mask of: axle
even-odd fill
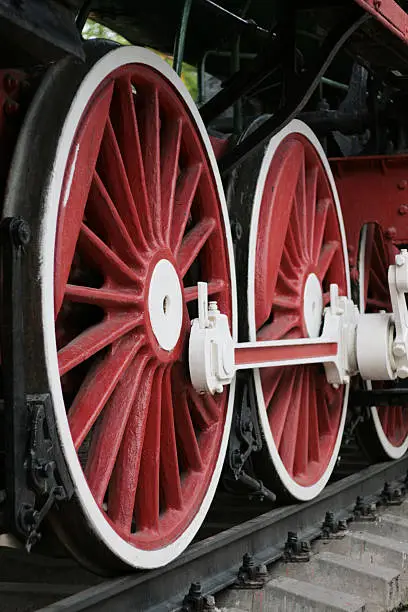
[[[335,386],[348,383],[351,376],[358,374],[365,380],[390,380],[408,377],[408,313],[405,296],[408,291],[408,252],[404,249],[396,257],[395,265],[389,266],[388,279],[392,308],[392,313],[361,314],[351,299],[338,295],[338,285],[330,285],[330,304],[322,313],[321,336],[286,340],[237,343],[231,337],[228,318],[218,310],[217,302],[208,302],[206,283],[198,283],[199,316],[192,323],[189,347],[190,376],[195,389],[202,393],[208,392],[212,394],[222,392],[224,386],[229,384],[237,370],[322,363],[329,383]]]

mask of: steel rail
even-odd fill
[[[278,508],[199,542],[189,547],[185,553],[173,563],[163,568],[106,581],[98,586],[92,587],[43,608],[39,612],[74,612],[86,610],[94,610],[110,612],[126,610],[142,610],[146,612],[161,612],[179,609],[191,583],[200,581],[204,595],[217,592],[233,584],[244,554],[248,552],[254,555],[257,562],[270,563],[281,558],[288,531],[297,531],[300,539],[315,539],[320,533],[322,522],[327,511],[333,512],[337,520],[350,517],[357,495],[373,501],[387,483],[404,478],[408,468],[408,456],[397,461],[377,464],[329,485],[318,498],[312,501]]]

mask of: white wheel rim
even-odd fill
[[[399,459],[408,451],[408,435],[400,446],[393,445],[387,437],[382,426],[379,415],[378,410],[375,406],[370,406],[370,412],[375,430],[382,448],[388,457],[392,459]],[[365,278],[365,258],[368,226],[364,225],[361,231],[358,268],[359,268],[359,304],[360,312],[365,312],[364,286]],[[366,388],[371,391],[372,385],[371,381],[365,381]]]
[[[43,254],[40,268],[41,308],[44,337],[45,357],[50,390],[52,397],[59,436],[79,501],[90,525],[102,542],[122,561],[134,567],[148,569],[165,565],[178,556],[192,540],[202,523],[212,501],[221,472],[227,447],[234,400],[235,380],[231,383],[224,431],[217,463],[206,493],[199,510],[187,528],[177,540],[164,548],[153,550],[145,550],[137,548],[125,541],[108,523],[96,503],[89,489],[72,441],[63,399],[59,375],[55,334],[53,289],[54,283],[54,255],[58,208],[63,186],[63,178],[75,132],[88,101],[99,84],[115,69],[126,64],[144,64],[155,69],[176,86],[194,120],[205,148],[214,176],[220,199],[228,252],[231,284],[233,322],[233,337],[236,338],[236,288],[232,241],[229,229],[229,221],[222,183],[211,144],[196,106],[185,86],[170,67],[154,53],[139,47],[123,47],[110,52],[97,62],[83,80],[74,99],[64,124],[49,182],[40,232],[40,242]]]
[[[341,236],[347,285],[347,295],[350,296],[350,282],[346,241],[343,221],[340,204],[334,179],[328,161],[316,136],[308,126],[299,120],[293,120],[270,140],[264,155],[257,182],[253,204],[249,243],[248,278],[248,307],[249,337],[250,341],[256,341],[255,304],[255,289],[256,249],[260,209],[266,180],[271,162],[279,145],[288,135],[296,133],[301,135],[311,142],[318,154],[326,172],[334,198]],[[254,369],[254,375],[255,387],[259,416],[266,444],[275,469],[282,483],[289,494],[300,501],[306,501],[315,498],[324,488],[335,466],[341,442],[347,409],[349,385],[345,386],[342,412],[336,440],[331,458],[324,473],[316,483],[310,486],[302,486],[293,479],[286,469],[280,457],[271,432],[265,403],[259,369]]]

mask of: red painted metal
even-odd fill
[[[207,280],[210,294],[216,296],[222,310],[232,320],[230,282],[223,223],[215,183],[200,136],[176,88],[150,67],[135,64],[117,70],[100,86],[89,103],[77,131],[66,170],[64,192],[60,203],[55,254],[55,311],[59,365],[71,432],[91,491],[107,520],[124,539],[144,549],[162,548],[179,537],[194,518],[207,489],[218,455],[226,414],[228,391],[214,397],[197,395],[189,381],[185,359],[190,322],[197,312],[197,280]],[[174,349],[168,352],[159,346],[151,327],[148,309],[149,282],[156,263],[165,257],[175,266],[184,292],[182,333]]]
[[[350,260],[352,279],[357,280],[358,274],[356,265],[361,228],[364,224],[372,222],[381,226],[386,242],[397,244],[408,243],[408,220],[406,216],[408,200],[408,155],[394,155],[392,156],[378,156],[331,159],[331,165],[340,199],[344,221]]]
[[[407,42],[408,38],[408,14],[398,4],[395,0],[355,0],[363,9],[369,12],[386,27],[399,37],[402,41]]]
[[[388,284],[388,266],[395,261],[395,256],[398,251],[396,247],[383,239],[382,230],[372,223],[367,229],[364,278],[364,302],[366,306],[366,312],[377,312],[381,310],[391,311],[391,305]],[[397,447],[403,444],[408,434],[408,409],[400,406],[382,406],[377,408],[378,414],[385,436],[393,446]],[[381,388],[387,383],[373,382],[373,388]]]
[[[257,346],[251,347],[239,346],[235,348],[235,361],[236,365],[257,364],[276,361],[277,362],[292,359],[309,359],[319,357],[331,357],[336,355],[338,350],[338,344],[334,342],[330,343],[306,344],[298,346],[285,346],[265,347],[260,344]]]
[[[338,283],[341,294],[346,294],[346,275],[337,213],[326,172],[313,146],[302,135],[292,134],[282,141],[271,162],[262,199],[256,250],[255,303],[257,334],[258,340],[273,340],[306,337],[307,332],[303,314],[304,287],[309,274],[314,273],[320,281],[326,305],[329,301],[329,283]],[[261,370],[261,379],[272,435],[282,461],[290,476],[301,485],[310,486],[317,482],[326,469],[331,458],[341,418],[344,393],[342,389],[335,390],[327,383],[322,365],[267,368]]]

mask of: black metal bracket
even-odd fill
[[[69,499],[73,492],[73,486],[59,446],[50,394],[27,395],[25,385],[24,302],[23,270],[31,238],[30,228],[23,218],[6,218],[0,225],[0,273],[2,281],[0,295],[0,338],[4,409],[5,486],[6,496],[5,505],[6,523],[9,530],[26,540],[27,550],[40,538],[38,528],[55,501]]]
[[[251,476],[245,469],[247,463],[252,453],[260,451],[262,447],[262,439],[257,417],[256,412],[256,405],[255,392],[252,377],[247,377],[245,373],[238,373],[236,380],[236,402],[234,414],[234,420],[231,432],[229,444],[229,467],[235,482],[239,482],[250,491],[251,497],[256,497],[261,500],[266,499],[272,502],[276,502],[276,495],[264,486],[263,482]]]
[[[238,409],[235,413],[235,423],[232,429],[233,433],[230,446],[230,464],[235,476],[239,473],[252,453],[260,450],[262,446],[262,440],[256,417],[254,413],[255,399],[255,393],[252,380],[239,373],[236,380],[237,389],[236,394],[239,404]]]

